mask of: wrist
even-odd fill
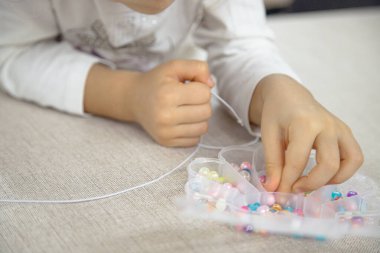
[[[268,76],[267,76],[260,81],[255,89],[254,93],[253,93],[250,105],[249,114],[250,121],[255,124],[260,125],[261,121],[262,113],[265,103],[270,102],[276,103],[280,106],[281,102],[287,101],[303,101],[306,99],[310,99],[314,100],[313,96],[306,88],[290,77],[282,74],[273,74]]]
[[[135,83],[135,76],[139,74],[137,72],[133,72],[121,70],[113,70],[101,64],[95,64],[90,70],[86,82],[84,100],[84,106],[85,112],[122,121],[135,121],[131,100],[133,96]]]

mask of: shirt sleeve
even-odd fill
[[[249,105],[255,88],[261,79],[271,74],[285,74],[299,81],[298,77],[284,60],[280,56],[277,48],[274,42],[274,34],[269,28],[266,23],[265,10],[263,2],[259,0],[207,0],[203,2],[202,18],[199,26],[196,30],[194,36],[195,43],[205,49],[208,54],[208,61],[212,74],[216,76],[220,95],[235,109],[240,118],[242,118],[244,125],[250,134],[256,135],[250,126],[249,117]]]
[[[12,96],[74,114],[83,114],[83,108],[84,88],[88,72],[92,65],[103,60],[94,56],[83,53],[75,49],[68,42],[59,42],[55,39],[60,33],[53,11],[48,0],[39,0],[37,1],[0,1],[0,15],[2,22],[0,22],[0,87]]]

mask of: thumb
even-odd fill
[[[265,156],[266,174],[266,180],[263,185],[266,190],[270,192],[274,192],[278,187],[280,183],[284,161],[284,153],[281,139],[281,135],[279,129],[272,127],[262,127],[262,138],[264,149]]]
[[[211,76],[207,63],[203,61],[193,60],[178,60],[170,63],[169,63],[176,76],[174,78],[179,79],[177,80],[181,82],[192,81],[203,83],[207,85],[211,88],[214,86],[214,83]]]

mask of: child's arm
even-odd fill
[[[196,61],[177,61],[164,64],[146,73],[140,73],[121,70],[114,70],[103,65],[104,61],[94,56],[79,51],[66,42],[59,42],[55,39],[59,34],[59,29],[48,0],[42,0],[37,2],[19,1],[0,1],[0,15],[3,19],[0,23],[0,87],[13,96],[19,98],[67,112],[81,115],[85,112],[120,120],[138,122],[160,144],[168,146],[190,146],[196,144],[199,140],[201,135],[207,131],[208,125],[207,121],[211,115],[210,94],[211,83],[207,63]],[[185,85],[184,81],[193,81]]]
[[[286,76],[273,74],[261,80],[254,93],[250,107],[250,118],[252,122],[261,126],[265,153],[267,177],[266,188],[271,191],[294,191],[302,192],[314,190],[326,184],[336,184],[341,183],[350,178],[363,163],[363,155],[360,148],[348,126],[328,111],[314,99],[310,92],[294,80]],[[317,164],[308,176],[301,176],[312,148],[317,150]]]
[[[83,114],[83,97],[85,81],[89,70],[93,64],[103,61],[97,57],[80,52],[67,42],[60,42],[56,39],[60,32],[49,0],[39,1],[0,1],[0,14],[1,18],[0,27],[0,87],[12,96],[71,113]]]
[[[84,104],[86,112],[98,115],[125,121],[137,122],[159,143],[166,146],[192,146],[199,142],[200,136],[207,132],[208,126],[208,120],[211,116],[211,106],[210,102],[211,94],[210,89],[213,85],[206,63],[198,61],[173,61],[161,65],[145,73],[133,72],[122,70],[112,70],[102,65],[94,65],[90,72],[86,83]],[[186,84],[186,80],[193,80]]]
[[[304,87],[300,84],[299,79],[279,55],[273,40],[273,34],[267,26],[265,20],[265,11],[262,1],[240,0],[231,1],[204,1],[204,15],[201,23],[195,34],[195,42],[207,50],[211,72],[217,76],[219,93],[232,105],[243,120],[248,131],[252,132],[250,122],[261,126],[263,143],[265,148],[266,164],[268,176],[266,187],[269,191],[313,190],[327,183],[339,183],[349,178],[359,168],[363,161],[363,156],[359,146],[346,125],[321,106]],[[317,165],[307,177],[301,177],[301,172],[305,167],[311,148],[317,148]]]

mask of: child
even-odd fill
[[[349,128],[341,121],[321,106],[299,82],[296,76],[279,56],[272,40],[272,35],[265,23],[264,5],[260,0],[85,0],[34,0],[0,1],[0,55],[1,87],[12,96],[75,114],[87,113],[129,122],[137,122],[159,143],[166,146],[191,146],[198,143],[201,135],[207,132],[207,120],[211,117],[210,90],[214,85],[211,79],[211,73],[216,76],[221,96],[233,106],[243,120],[246,128],[251,132],[250,123],[261,126],[267,173],[266,190],[271,191],[300,192],[313,190],[326,184],[341,183],[353,175],[363,162],[363,155]],[[184,60],[167,61],[175,50],[183,41],[187,34],[191,34],[195,43],[208,52],[208,62]],[[317,149],[317,164],[308,176],[301,176],[312,148]]]

